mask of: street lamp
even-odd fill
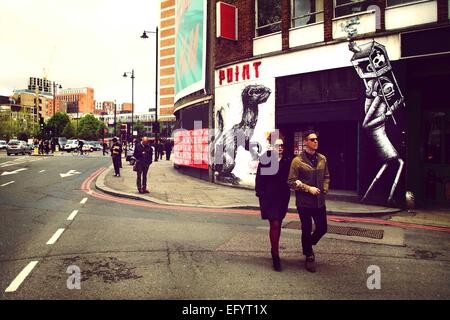
[[[114,100],[114,137],[117,137],[117,131],[116,116],[116,109],[117,111],[116,106],[117,108],[116,100]]]
[[[56,90],[57,88],[62,89],[62,88],[61,84],[56,84],[56,82],[53,82],[53,99],[54,97],[53,102],[53,117],[55,114],[56,98]]]
[[[135,79],[134,73],[134,69],[132,69],[132,72],[124,72],[123,77],[126,78],[128,74],[131,74],[132,84],[132,110],[131,127],[131,137],[133,137],[134,118],[134,77]]]
[[[155,135],[155,147],[156,149],[156,144],[158,141],[159,124],[158,121],[158,55],[159,57],[158,50],[158,37],[159,39],[158,27],[156,27],[156,31],[144,31],[141,37],[142,39],[146,39],[148,38],[147,33],[152,33],[156,35],[156,44],[155,65],[155,128],[156,126]],[[157,157],[157,153],[155,152],[156,157],[154,161],[158,161]]]

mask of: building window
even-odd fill
[[[324,18],[323,11],[324,13],[324,7],[323,0],[292,0],[292,20],[291,27],[297,27],[319,22],[323,22]]]
[[[335,17],[339,17],[367,11],[367,7],[374,4],[375,1],[365,0],[335,0]]]
[[[277,105],[302,105],[340,101],[356,100],[360,97],[362,89],[361,90],[359,79],[352,68],[340,68],[338,69],[308,73],[278,78],[276,86],[277,87],[276,94]]]
[[[257,13],[256,22],[256,36],[261,36],[281,31],[281,7],[280,0],[256,0],[256,15]]]
[[[388,6],[393,6],[403,4],[415,2],[418,2],[418,0],[387,0],[387,6],[390,7]]]

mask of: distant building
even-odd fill
[[[80,118],[85,114],[94,113],[95,106],[94,99],[94,89],[86,87],[84,88],[77,88],[63,89],[57,96],[57,102],[59,99],[63,103],[67,105],[66,112],[73,118]]]

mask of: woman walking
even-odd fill
[[[271,246],[271,252],[274,270],[281,271],[281,264],[279,254],[279,242],[281,231],[282,220],[285,218],[288,207],[290,196],[290,189],[287,182],[289,173],[291,160],[284,154],[284,137],[279,137],[271,147],[261,158],[258,166],[255,184],[256,195],[260,198],[259,199],[262,220],[269,220],[270,226],[269,235]],[[267,160],[269,161],[261,161],[261,159]],[[271,141],[270,135],[268,140]]]

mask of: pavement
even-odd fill
[[[148,184],[149,194],[139,194],[136,187],[136,173],[132,170],[132,166],[123,159],[123,166],[120,177],[115,177],[112,165],[99,176],[96,181],[96,188],[106,193],[116,196],[147,201],[163,205],[211,208],[236,208],[254,210],[259,210],[259,203],[254,190],[233,187],[209,182],[180,173],[174,166],[172,161],[162,160],[152,163],[148,175]],[[398,222],[450,228],[450,210],[443,209],[435,210],[428,209],[404,210],[395,208],[362,204],[353,202],[331,200],[327,200],[327,214],[354,217],[367,217],[376,218]],[[290,200],[288,212],[297,213],[294,194]]]

